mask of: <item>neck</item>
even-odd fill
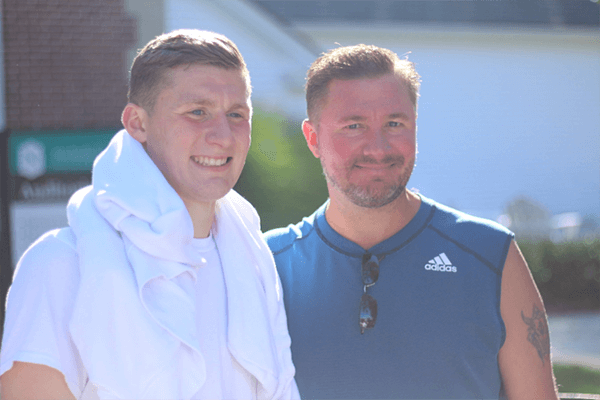
[[[420,206],[420,198],[406,189],[396,200],[382,207],[372,209],[358,206],[350,202],[343,196],[330,196],[330,202],[325,213],[327,221],[334,230],[347,239],[359,245],[366,250],[392,236],[406,226],[416,214]]]
[[[216,202],[204,203],[189,203],[184,200],[184,202],[192,220],[194,231],[194,238],[206,238],[208,237],[215,218],[215,212]]]

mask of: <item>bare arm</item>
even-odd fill
[[[63,374],[57,370],[45,365],[23,362],[14,362],[13,367],[0,377],[0,385],[2,393],[2,400],[9,400],[18,399],[20,400],[62,399],[76,400],[68,387]]]
[[[548,327],[545,309],[540,295],[525,261],[514,240],[510,246],[502,277],[501,298],[501,312],[506,328],[506,340],[499,353],[499,365],[506,394],[508,399],[558,399],[552,368]]]

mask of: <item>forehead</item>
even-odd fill
[[[331,81],[328,88],[328,92],[322,108],[322,112],[342,112],[345,110],[351,110],[354,112],[361,110],[367,111],[376,108],[382,109],[399,108],[413,108],[406,85],[401,78],[393,74],[387,74],[379,77],[347,80],[340,80],[336,79]]]
[[[207,97],[211,97],[224,95],[230,97],[246,100],[249,96],[249,90],[248,83],[244,74],[241,70],[235,69],[226,69],[208,65],[193,64],[191,65],[179,66],[165,71],[164,78],[165,84],[159,94],[159,98],[164,96],[173,97],[183,100],[195,98],[199,96]]]

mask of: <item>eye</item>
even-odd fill
[[[204,110],[196,109],[192,111],[189,113],[196,116],[201,116],[205,114]]]
[[[390,121],[388,124],[388,126],[393,127],[398,127],[402,125],[400,122],[394,121]]]
[[[347,128],[350,129],[357,129],[359,128],[359,124],[350,124],[352,125],[348,125]]]
[[[243,114],[242,116],[241,114],[236,112],[231,112],[233,113],[229,113],[228,116],[232,118],[243,118]]]

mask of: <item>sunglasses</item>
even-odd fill
[[[372,329],[375,325],[377,317],[377,301],[367,293],[367,288],[374,285],[377,282],[379,274],[379,261],[376,255],[365,253],[362,258],[362,279],[364,287],[364,293],[361,297],[360,306],[359,323],[362,335],[366,329]]]

